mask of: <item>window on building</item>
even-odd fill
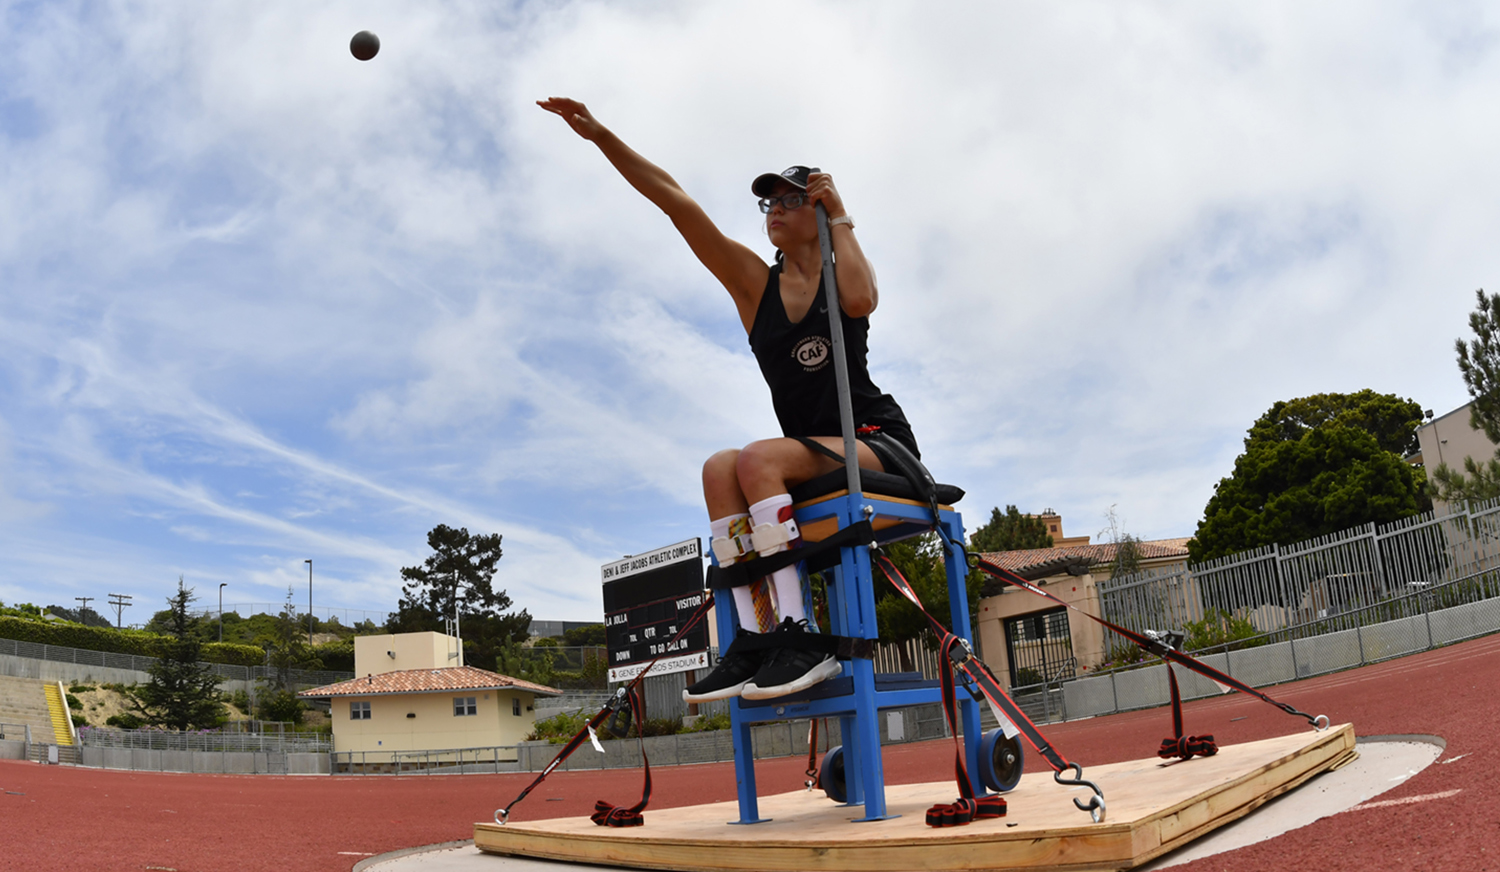
[[[371,719],[371,703],[368,701],[351,701],[350,706],[350,720],[367,720]]]
[[[477,715],[477,698],[472,696],[467,697],[460,697],[454,698],[454,716],[472,716]]]
[[[521,716],[522,712],[520,699],[517,697],[513,697],[512,702],[512,711],[514,716]]]

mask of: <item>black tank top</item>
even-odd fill
[[[779,286],[781,264],[773,265],[748,340],[772,395],[773,407],[785,436],[842,436],[825,292],[821,280],[815,302],[800,322],[793,324],[785,310]],[[874,385],[867,370],[868,318],[853,318],[840,311],[855,425],[875,425],[920,456],[911,428],[897,402]]]

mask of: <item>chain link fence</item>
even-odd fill
[[[227,732],[213,730],[184,732],[147,729],[129,730],[111,728],[83,727],[78,730],[80,744],[85,747],[113,748],[164,751],[232,752],[330,753],[333,749],[331,738],[327,734],[306,732],[265,733]]]
[[[331,755],[333,774],[431,774],[535,772],[547,767],[563,745],[539,741],[496,747],[415,751],[360,751],[336,752]],[[732,732],[726,729],[645,738],[645,752],[654,766],[720,762],[734,759]],[[941,708],[934,704],[880,712],[881,744],[895,744],[943,738],[948,735]],[[754,756],[758,759],[807,755],[810,737],[809,720],[760,723],[751,727]],[[603,755],[586,743],[559,766],[559,770],[629,769],[641,767],[641,743],[634,739],[602,741]],[[819,755],[841,742],[838,718],[820,719],[817,739]]]
[[[0,639],[0,654],[31,659],[88,666],[135,671],[145,674],[159,659],[147,656],[97,651],[8,639]],[[228,664],[204,663],[223,680],[253,682],[264,679],[273,679],[277,671],[274,667],[258,666],[250,667]],[[290,670],[291,684],[300,687],[319,686],[352,679],[355,673],[323,670]]]

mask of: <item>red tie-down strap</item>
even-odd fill
[[[593,729],[602,725],[606,719],[618,714],[619,708],[627,705],[639,724],[640,702],[636,695],[637,688],[674,643],[688,634],[703,620],[713,604],[713,597],[709,594],[663,649],[663,653],[649,663],[628,685],[617,690],[614,698],[603,707],[571,738],[544,769],[506,806],[495,811],[494,819],[497,824],[505,825],[513,808],[523,800],[577,749]],[[648,802],[651,790],[649,767],[642,742],[641,748],[644,772],[643,796],[641,802],[629,809],[621,809],[602,801],[597,802],[595,814],[591,816],[597,824],[609,826],[634,826],[643,824],[640,814]]]
[[[1153,636],[1135,632],[1062,600],[1006,569],[981,558],[975,558],[975,566],[993,578],[1040,596],[1081,615],[1129,640],[1147,652],[1161,657],[1168,664],[1169,676],[1173,664],[1197,673],[1217,684],[1223,691],[1236,690],[1259,699],[1276,707],[1289,714],[1306,719],[1316,730],[1328,729],[1330,719],[1325,715],[1312,716],[1275,699],[1242,681],[1209,666]],[[1179,721],[1176,730],[1178,738],[1182,735],[1180,720],[1180,700],[1174,710]],[[1176,681],[1174,676],[1171,683],[1175,693]],[[1212,737],[1197,737],[1211,741]]]
[[[649,764],[644,748],[643,734],[645,725],[641,715],[639,695],[633,687],[628,692],[629,705],[635,720],[640,747],[644,773],[643,791],[640,801],[632,807],[617,806],[602,799],[597,801],[591,819],[596,825],[615,827],[630,827],[644,825],[644,820],[641,813],[649,802],[652,786]]]
[[[963,748],[959,739],[960,731],[957,714],[956,689],[953,668],[952,649],[961,645],[962,639],[951,633],[945,633],[940,647],[945,666],[941,671],[941,678],[944,712],[955,743],[955,778],[961,795],[954,803],[933,805],[926,813],[926,824],[933,827],[941,827],[965,825],[976,819],[997,818],[1006,815],[1007,802],[999,796],[976,798],[963,758]]]
[[[1103,793],[1096,783],[1083,779],[1082,766],[1068,761],[1040,732],[1025,713],[1008,695],[982,661],[972,656],[963,640],[957,637],[927,611],[913,588],[890,559],[872,548],[872,564],[880,569],[893,586],[925,616],[935,635],[946,642],[943,647],[949,670],[961,670],[968,690],[976,700],[981,696],[1006,717],[1054,770],[1054,782],[1067,787],[1083,786],[1093,790],[1093,795],[1086,804],[1075,797],[1072,801],[1079,810],[1087,812],[1096,823],[1104,822],[1106,811]],[[933,810],[938,813],[939,826],[943,819],[942,806],[935,806]],[[947,671],[943,674],[951,679],[954,673]],[[975,802],[982,803],[992,798],[984,798]]]
[[[1174,736],[1163,739],[1157,755],[1163,759],[1176,759],[1186,760],[1196,755],[1201,757],[1214,756],[1218,749],[1213,735],[1195,736],[1184,736],[1180,694],[1172,663],[1166,662],[1166,668],[1168,673],[1172,703]]]

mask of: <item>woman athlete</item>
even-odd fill
[[[829,218],[855,424],[875,428],[919,456],[912,432],[898,404],[871,382],[866,364],[868,317],[879,303],[875,275],[856,238],[853,223],[829,175],[798,166],[756,178],[750,187],[766,217],[765,229],[778,254],[769,266],[749,247],[724,235],[669,174],[642,157],[596,120],[580,101],[553,97],[537,104],[562,118],[581,137],[594,143],[627,181],[668,216],[696,256],[731,295],[771,394],[783,436],[716,453],[703,466],[702,480],[715,553],[721,564],[777,553],[798,543],[789,488],[836,469],[842,464],[808,445],[814,441],[837,457],[843,446],[814,203],[823,203]],[[788,645],[747,652],[730,646],[711,673],[683,692],[688,703],[733,697],[768,698],[799,691],[841,672],[835,657],[798,648],[795,635],[809,631],[801,579],[796,565],[777,570],[769,579],[732,589],[742,634],[773,632]],[[857,458],[861,467],[885,472],[882,448],[860,441]]]

